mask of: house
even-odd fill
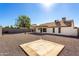
[[[63,17],[60,21],[58,20],[56,20],[53,22],[41,24],[37,26],[34,27],[35,31],[35,32],[40,33],[47,33],[60,35],[73,36],[79,36],[79,29],[75,27],[74,26],[74,21],[73,20],[69,20],[65,18],[67,17]]]
[[[36,28],[37,24],[32,24],[30,28],[31,30],[31,32],[36,32]]]

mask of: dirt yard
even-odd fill
[[[26,55],[23,50],[18,46],[21,44],[26,43],[32,41],[37,40],[41,38],[41,35],[29,34],[19,33],[21,34],[6,34],[1,37],[0,38],[0,55],[5,56],[26,56]],[[61,52],[59,55],[60,56],[79,56],[79,39],[77,38],[65,37],[61,36],[49,35],[43,35],[43,38],[46,40],[52,41],[58,43],[65,45],[65,47]]]

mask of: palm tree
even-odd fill
[[[30,20],[31,19],[27,16],[22,15],[24,16],[19,16],[17,20],[16,25],[18,28],[22,28],[20,27],[30,29],[31,24]]]

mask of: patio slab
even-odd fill
[[[39,40],[33,41],[28,43],[22,44],[20,46],[28,55],[33,56],[56,56],[61,52],[64,47],[64,45],[53,42],[41,39]]]

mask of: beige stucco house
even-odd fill
[[[41,24],[37,26],[32,26],[33,30],[38,33],[48,33],[61,35],[74,36],[79,36],[79,31],[77,27],[74,27],[74,21],[73,20],[69,20],[65,18],[67,17],[63,17],[60,21],[58,20],[56,20],[53,22]]]

